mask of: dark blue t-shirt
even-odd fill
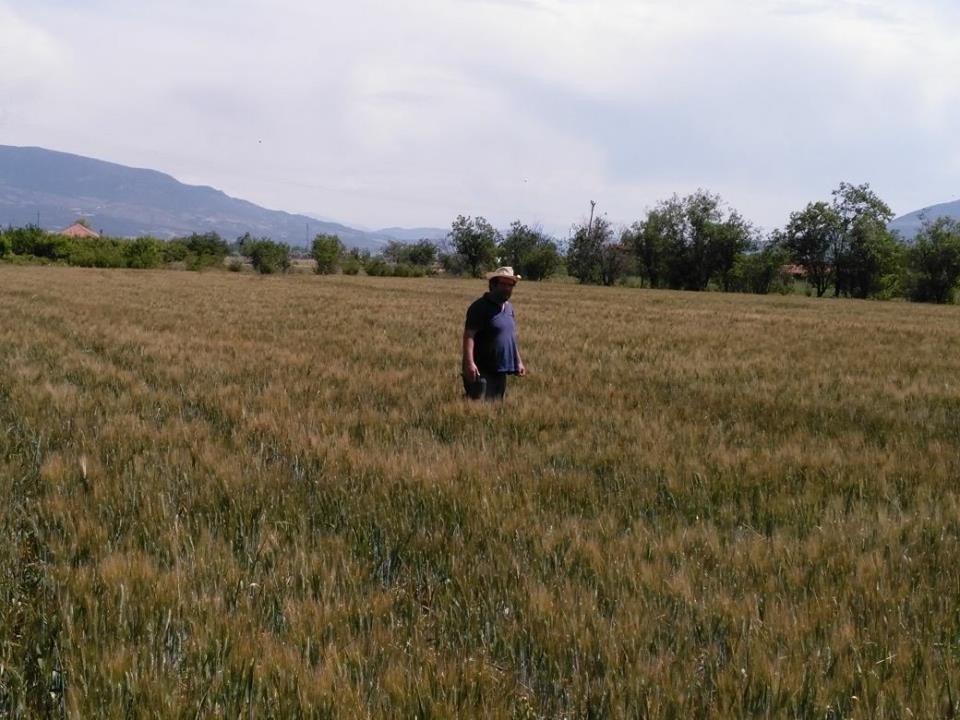
[[[475,332],[474,356],[477,366],[481,373],[505,373],[514,374],[518,372],[519,356],[517,345],[515,320],[513,306],[508,302],[501,306],[487,293],[470,305],[467,311],[465,325],[467,329]]]

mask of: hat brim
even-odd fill
[[[500,279],[511,282],[512,284],[516,284],[519,280],[523,279],[519,275],[515,275],[511,276],[507,275],[491,273],[486,276],[488,280],[496,279]]]

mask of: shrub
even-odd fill
[[[379,258],[371,258],[364,266],[365,273],[369,276],[379,277],[392,275],[390,267],[386,262]]]
[[[384,260],[390,263],[399,265],[404,264],[425,267],[431,267],[437,260],[437,246],[432,242],[425,239],[412,243],[406,243],[398,241],[390,241],[383,250],[381,254]]]
[[[145,269],[157,267],[161,261],[161,246],[159,241],[151,237],[141,237],[127,243],[125,250],[128,268]]]
[[[215,231],[206,233],[194,233],[189,236],[175,239],[166,244],[163,254],[164,261],[168,263],[177,262],[184,262],[189,270],[198,270],[222,265],[225,258],[229,253],[229,246]]]
[[[66,259],[69,265],[84,267],[115,268],[123,268],[128,266],[126,250],[124,241],[111,238],[75,238],[68,243]]]
[[[188,253],[185,261],[185,265],[188,270],[198,271],[222,265],[223,258],[219,258],[211,255],[197,255],[193,253]]]
[[[260,238],[258,239],[246,239],[242,244],[240,251],[242,255],[249,258],[255,271],[261,274],[272,274],[286,272],[290,267],[290,249],[288,245],[272,241],[268,238]]]
[[[439,257],[439,262],[442,269],[446,272],[453,275],[462,275],[468,273],[468,267],[466,258],[462,255],[453,251],[452,253],[442,253]]]
[[[772,292],[787,294],[792,290],[792,278],[784,271],[784,267],[789,261],[789,253],[776,243],[770,243],[758,251],[742,255],[737,258],[728,277],[727,289],[734,292],[765,294]]]
[[[69,239],[63,236],[47,233],[37,226],[28,226],[21,228],[16,228],[8,231],[13,254],[44,258],[55,261],[65,259],[69,252]]]
[[[418,278],[425,277],[427,273],[427,268],[407,263],[390,264],[380,257],[376,257],[368,260],[363,267],[368,276],[381,277],[407,277]]]
[[[161,251],[161,257],[164,263],[185,262],[190,252],[190,251],[185,241],[181,239],[174,239],[163,244]]]
[[[215,231],[201,234],[194,233],[184,239],[190,252],[199,257],[211,257],[221,261],[229,254],[229,245]]]

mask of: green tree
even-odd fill
[[[826,202],[808,203],[804,210],[793,213],[781,235],[782,244],[789,254],[792,262],[804,268],[808,281],[815,289],[817,297],[822,297],[831,283],[833,255],[838,246],[843,232],[843,222],[837,210]]]
[[[906,250],[907,268],[906,288],[908,297],[912,300],[920,302],[947,303],[953,302],[957,284],[960,279],[960,222],[949,218],[941,218],[933,222],[926,223],[912,245]]]
[[[188,269],[195,270],[222,265],[225,257],[229,254],[230,248],[228,243],[222,239],[218,233],[213,232],[193,233],[188,236],[176,238],[165,246],[162,254],[166,262],[184,262]]]
[[[752,227],[735,211],[728,211],[720,197],[701,190],[684,198],[676,196],[661,202],[648,213],[644,221],[633,225],[624,235],[624,245],[632,249],[641,276],[653,287],[667,287],[675,289],[705,290],[711,281],[719,283],[723,289],[730,289],[738,260],[754,240]]]
[[[337,235],[319,234],[313,240],[311,254],[316,263],[315,272],[319,274],[334,274],[340,266],[344,251],[344,246],[340,239]]]
[[[437,260],[437,248],[435,244],[429,240],[423,239],[409,245],[409,249],[407,255],[407,261],[411,264],[423,268],[432,267]]]
[[[204,264],[220,264],[229,252],[229,245],[215,231],[205,233],[194,233],[184,239],[190,253]]]
[[[754,231],[748,222],[736,211],[732,211],[726,218],[716,222],[712,222],[704,229],[707,236],[706,262],[710,278],[715,279],[724,291],[731,291],[735,268],[753,242]]]
[[[413,265],[425,268],[433,265],[437,259],[437,246],[429,240],[422,240],[412,243],[406,243],[393,240],[388,242],[381,254],[384,260],[391,263]]]
[[[397,240],[389,240],[380,253],[382,259],[386,262],[398,263],[406,261],[408,248],[407,244]]]
[[[567,269],[569,274],[585,284],[595,284],[612,285],[630,271],[630,253],[623,243],[616,240],[611,223],[604,217],[596,217],[591,227],[586,224],[574,227],[574,233],[569,243],[566,258]]]
[[[858,218],[846,234],[847,239],[842,253],[838,253],[835,260],[835,286],[839,294],[845,294],[858,298],[878,297],[887,299],[899,292],[898,284],[904,248],[887,228],[885,223],[866,218]]]
[[[902,256],[902,247],[887,226],[894,216],[892,211],[870,188],[869,184],[855,185],[842,183],[833,193],[833,208],[840,221],[841,230],[834,248],[832,259],[835,294],[864,298],[875,296],[887,296],[894,291],[899,263]]]
[[[517,273],[530,280],[540,280],[547,279],[555,273],[561,262],[560,255],[555,242],[549,238],[538,228],[530,227],[516,220],[511,226],[508,233],[499,246],[501,262],[514,268]]]
[[[686,255],[687,262],[683,264],[686,270],[685,287],[691,290],[705,290],[712,279],[717,280],[725,290],[729,283],[729,274],[738,258],[747,248],[751,239],[751,232],[748,224],[734,211],[726,215],[720,197],[701,190],[682,200],[684,215],[683,231],[676,236],[682,244],[679,249]]]
[[[648,287],[659,288],[664,286],[668,274],[667,263],[667,255],[669,232],[671,225],[671,220],[661,207],[649,212],[645,221],[634,223],[624,234],[623,239],[626,246],[631,248],[636,260],[636,270],[642,280]]]
[[[482,217],[472,219],[468,216],[459,215],[453,223],[451,231],[448,236],[457,254],[462,257],[466,268],[473,277],[479,277],[484,271],[492,268],[496,261],[499,234],[487,220]]]
[[[534,249],[526,258],[521,266],[522,270],[520,274],[531,280],[545,280],[555,275],[562,264],[562,257],[555,241],[545,238],[544,242]]]
[[[566,261],[567,270],[570,276],[576,278],[581,284],[602,284],[602,248],[604,243],[612,241],[612,232],[609,226],[609,222],[604,219],[598,218],[592,224],[574,225],[573,234],[567,246]]]
[[[832,201],[809,203],[804,210],[792,214],[781,235],[784,247],[788,249],[793,262],[804,267],[818,297],[822,297],[832,283],[835,296],[872,297],[887,297],[898,292],[903,266],[904,248],[887,226],[893,216],[891,209],[871,189],[869,184],[855,185],[843,182],[832,192]]]

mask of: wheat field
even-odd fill
[[[936,718],[960,714],[960,308],[783,297],[739,296],[521,283],[514,297],[528,379],[512,382],[505,404],[469,404],[461,399],[458,353],[465,307],[484,290],[482,281],[290,276],[0,266],[0,574],[0,717],[325,718]]]

